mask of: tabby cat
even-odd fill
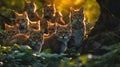
[[[26,11],[21,14],[18,13],[14,11],[16,17],[15,22],[19,24],[19,27],[20,33],[27,33],[29,30],[29,21],[30,23],[27,12]]]
[[[34,1],[35,0],[31,0],[31,2],[26,2],[25,0],[24,12],[25,10],[28,14],[29,19],[32,21],[36,21],[40,20],[41,17],[39,15],[36,10],[37,10],[36,5]]]
[[[82,43],[83,42],[86,31],[86,26],[84,20],[85,22],[85,18],[83,12],[83,8],[79,9],[81,10],[76,10],[72,8],[71,9],[70,15],[70,19],[72,26],[73,34],[71,39],[69,43],[69,44],[76,45],[74,46],[79,47]]]
[[[46,4],[44,5],[43,16],[44,19],[51,20],[55,15],[56,11],[55,4],[53,3],[49,4]]]
[[[35,22],[30,21],[30,22],[29,26],[30,30],[40,30],[40,20]]]
[[[54,32],[51,36],[44,38],[44,40],[41,46],[40,51],[41,52],[47,49],[50,49],[52,53],[61,53],[65,52],[67,48],[67,44],[71,37],[72,33],[72,29],[70,28],[72,28],[70,24],[63,25],[57,24],[56,23],[56,27],[55,34]]]
[[[41,43],[42,43],[43,39],[43,32],[40,30],[33,30],[31,31],[30,32],[30,36],[28,40],[28,42],[31,48],[36,51],[39,51]]]
[[[19,29],[18,28],[18,24],[17,23],[14,25],[9,25],[5,23],[5,26],[4,35],[7,41],[8,40],[12,37],[12,36],[17,34],[20,33]]]

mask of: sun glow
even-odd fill
[[[76,9],[78,9],[82,7],[84,7],[85,8],[84,13],[89,23],[97,21],[98,17],[99,19],[100,12],[100,8],[97,2],[95,1],[97,0],[54,0],[54,2],[56,6],[57,10],[63,13],[63,15],[68,15],[69,13],[70,7],[72,7]]]
[[[57,0],[53,1],[55,2],[57,10],[61,11],[62,12],[67,12],[68,11],[70,7],[72,7],[76,8],[77,6],[81,7],[79,5],[83,4],[85,1],[83,0]]]
[[[75,9],[80,9],[82,6],[84,9],[84,13],[86,20],[86,24],[88,28],[86,29],[89,30],[94,27],[95,23],[98,19],[100,14],[100,7],[98,3],[97,4],[96,0],[54,0],[54,2],[56,6],[57,11],[58,11],[62,12],[63,16],[66,20],[64,21],[70,22],[68,20],[68,16],[70,12],[70,7],[73,7]]]
[[[86,1],[84,0],[75,0],[74,3],[74,5],[78,5],[84,3]]]

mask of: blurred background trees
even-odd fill
[[[85,40],[83,44],[80,48],[79,52],[84,54],[86,55],[79,55],[79,57],[76,53],[75,55],[77,55],[77,58],[72,58],[71,60],[71,57],[69,58],[63,55],[53,55],[43,54],[43,56],[38,55],[25,47],[17,46],[9,47],[1,46],[2,44],[3,39],[2,38],[1,33],[4,27],[4,24],[5,22],[9,24],[14,24],[14,15],[12,11],[13,10],[15,10],[21,13],[23,11],[24,5],[24,0],[0,0],[0,67],[4,62],[4,65],[12,65],[17,67],[17,65],[23,64],[23,67],[24,65],[28,66],[32,64],[34,66],[32,67],[37,67],[41,65],[44,67],[45,66],[50,65],[53,67],[55,66],[56,67],[55,65],[63,67],[67,65],[69,67],[92,67],[102,67],[100,66],[107,67],[120,67],[120,48],[119,50],[120,46],[120,1],[118,0],[54,0],[57,10],[61,11],[63,13],[64,19],[68,18],[69,11],[69,7],[73,7],[76,9],[80,9],[78,8],[84,7],[84,12],[87,20],[86,24],[87,24],[88,37]],[[37,10],[41,17],[42,13],[42,6],[46,3],[48,3],[52,1],[53,0],[34,0],[37,5],[38,10]],[[27,64],[24,64],[21,62],[25,60],[30,63]],[[18,52],[12,51],[14,50],[17,48],[18,50]],[[92,53],[94,55],[87,55],[88,53]],[[36,62],[34,63],[33,64],[33,59]],[[50,61],[54,59],[56,61]],[[29,57],[25,59],[24,59],[25,57]],[[98,56],[93,56],[96,55]],[[29,1],[31,0],[27,0]],[[13,49],[14,47],[15,49]],[[41,60],[43,61],[40,61]]]
[[[76,9],[80,9],[78,8],[84,7],[84,13],[86,17],[88,26],[88,31],[89,29],[89,28],[93,26],[97,20],[100,14],[100,8],[97,2],[95,1],[97,0],[54,0],[55,5],[56,5],[56,9],[61,12],[62,12],[63,15],[66,22],[70,22],[67,20],[69,15],[70,7],[74,7]],[[24,0],[0,0],[0,14],[4,15],[9,18],[9,19],[14,20],[14,15],[12,11],[13,10],[18,11],[20,14],[23,10],[24,6]],[[42,15],[42,10],[45,3],[49,3],[53,1],[53,0],[34,0],[37,6],[37,12],[38,12],[41,17]],[[7,22],[5,23],[12,23],[9,21],[5,21]],[[4,21],[0,21],[3,23],[6,22]],[[29,1],[31,0],[27,0],[25,1]]]
[[[86,52],[92,51],[90,52],[94,51],[98,51],[98,52],[97,52],[95,52],[99,54],[99,52],[100,52],[103,53],[105,52],[101,51],[98,50],[100,49],[100,47],[107,45],[108,45],[108,46],[113,44],[118,43],[120,42],[120,17],[119,13],[120,9],[118,8],[120,8],[120,4],[117,3],[120,1],[116,0],[117,1],[111,0],[97,0],[97,1],[99,4],[101,8],[100,13],[101,11],[101,13],[98,20],[97,21],[94,27],[88,35],[88,37],[85,41],[83,45],[84,46],[83,51],[88,51]],[[113,4],[114,2],[114,6]]]

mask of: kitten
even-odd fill
[[[27,12],[26,11],[21,14],[18,13],[14,11],[16,18],[15,17],[15,22],[19,24],[19,27],[20,33],[27,33],[29,29],[29,21],[30,23]]]
[[[40,20],[35,22],[30,21],[29,28],[30,26],[30,30],[40,30]]]
[[[44,19],[51,20],[55,15],[56,11],[55,4],[53,3],[49,4],[46,4],[44,5],[43,16]]]
[[[43,32],[40,30],[33,30],[30,32],[30,36],[28,40],[30,46],[33,50],[38,51],[39,51],[41,43],[42,43],[43,39]]]
[[[76,9],[71,8],[70,16],[70,20],[72,25],[73,34],[71,39],[69,43],[69,44],[76,45],[74,46],[79,47],[82,43],[84,39],[86,32],[85,18],[83,12],[83,8],[79,10],[74,10]]]
[[[36,5],[34,1],[35,0],[31,0],[31,2],[26,2],[25,0],[24,12],[25,10],[28,14],[29,19],[32,21],[37,21],[41,19],[41,18],[37,12],[36,9],[37,11]]]
[[[16,23],[15,25],[9,25],[5,23],[5,26],[4,35],[7,41],[8,40],[12,37],[12,36],[17,34],[21,32],[19,31],[18,26],[20,26]]]
[[[63,25],[57,24],[56,23],[56,27],[55,34],[54,32],[51,36],[44,38],[43,42],[40,48],[40,52],[41,52],[47,49],[51,49],[52,53],[58,53],[65,52],[67,48],[67,44],[71,37],[72,33],[72,29],[70,28],[72,28],[70,24]]]
[[[55,14],[55,16],[53,20],[55,20],[52,22],[56,22],[63,25],[65,24],[65,23],[63,19],[62,13],[57,11]]]
[[[46,23],[48,23],[48,27],[47,28],[49,36],[50,35],[54,33],[56,28],[56,23],[53,23],[49,21]]]

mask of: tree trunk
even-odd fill
[[[120,1],[116,0],[118,1],[112,0],[97,0],[97,1],[99,4],[101,8],[101,14],[93,29],[91,30],[90,34],[89,34],[87,39],[83,42],[82,46],[79,51],[83,53],[90,53],[88,52],[92,53],[93,52],[102,54],[100,53],[104,53],[104,52],[100,50],[100,46],[101,47],[104,45],[110,45],[120,42],[120,19],[119,21],[120,17],[120,12],[119,14],[120,10],[120,3],[117,3]],[[113,5],[114,4],[116,5]],[[114,8],[115,7],[117,8]]]

